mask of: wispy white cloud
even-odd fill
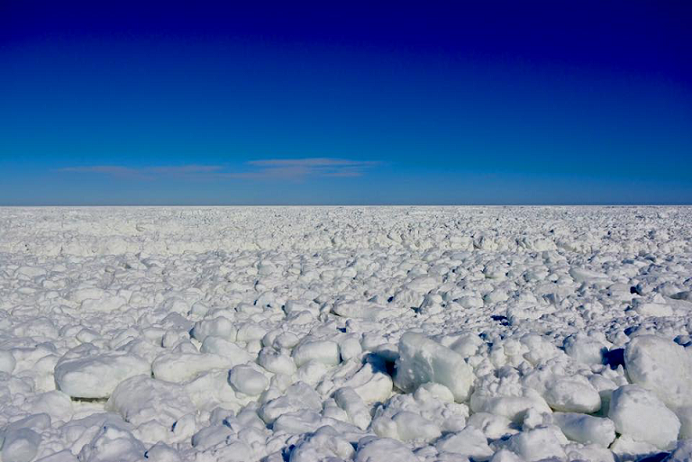
[[[246,164],[251,165],[265,167],[281,167],[288,166],[319,167],[361,167],[378,165],[380,163],[373,161],[359,161],[346,159],[332,158],[301,158],[297,159],[271,159],[250,161]]]
[[[246,178],[269,178],[302,179],[309,177],[352,177],[361,176],[368,169],[381,164],[375,161],[362,161],[334,158],[298,158],[296,159],[269,159],[249,161],[247,165],[256,169],[236,174]]]
[[[218,165],[199,165],[191,164],[193,165],[173,166],[151,167],[151,173],[162,174],[178,175],[181,174],[204,174],[217,172],[223,170],[223,167]]]
[[[211,165],[203,165],[189,164],[191,165],[173,166],[160,166],[136,168],[114,165],[103,165],[89,166],[67,167],[59,169],[60,172],[104,174],[119,177],[124,177],[148,179],[153,179],[162,176],[183,176],[212,174],[223,170],[223,166]]]
[[[301,180],[311,177],[357,177],[362,175],[369,169],[382,164],[376,161],[364,161],[334,158],[298,158],[294,159],[264,159],[245,162],[245,168],[238,170],[231,170],[219,165],[202,165],[194,164],[174,166],[131,167],[115,165],[76,166],[62,168],[57,171],[69,173],[101,174],[124,178],[143,179],[155,179],[165,177],[179,177],[203,179],[221,179],[225,178],[248,179],[268,179]]]
[[[109,165],[98,165],[96,166],[72,167],[67,167],[58,169],[59,172],[82,173],[100,173],[114,175],[129,175],[139,173],[139,170],[121,166]]]

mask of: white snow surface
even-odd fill
[[[691,460],[692,430],[692,207],[89,207],[83,208],[0,208],[0,462],[241,461],[294,462],[339,461],[584,461]]]

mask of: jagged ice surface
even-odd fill
[[[192,461],[495,461],[636,461],[650,456],[687,461],[692,443],[692,208],[682,207],[173,207],[169,208],[0,208],[0,458],[3,462]]]

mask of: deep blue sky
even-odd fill
[[[469,2],[328,2],[310,3],[227,2],[222,6],[207,2],[50,1],[0,0],[0,204],[301,204],[692,203],[692,5],[689,1]]]

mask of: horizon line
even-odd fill
[[[339,204],[273,204],[269,203],[263,204],[0,204],[0,208],[105,208],[128,207],[135,208],[140,207],[155,208],[195,208],[254,207],[691,207],[692,203],[634,203],[625,202],[621,203],[467,203],[451,204],[443,203],[397,204],[391,203],[353,204],[349,203]]]

